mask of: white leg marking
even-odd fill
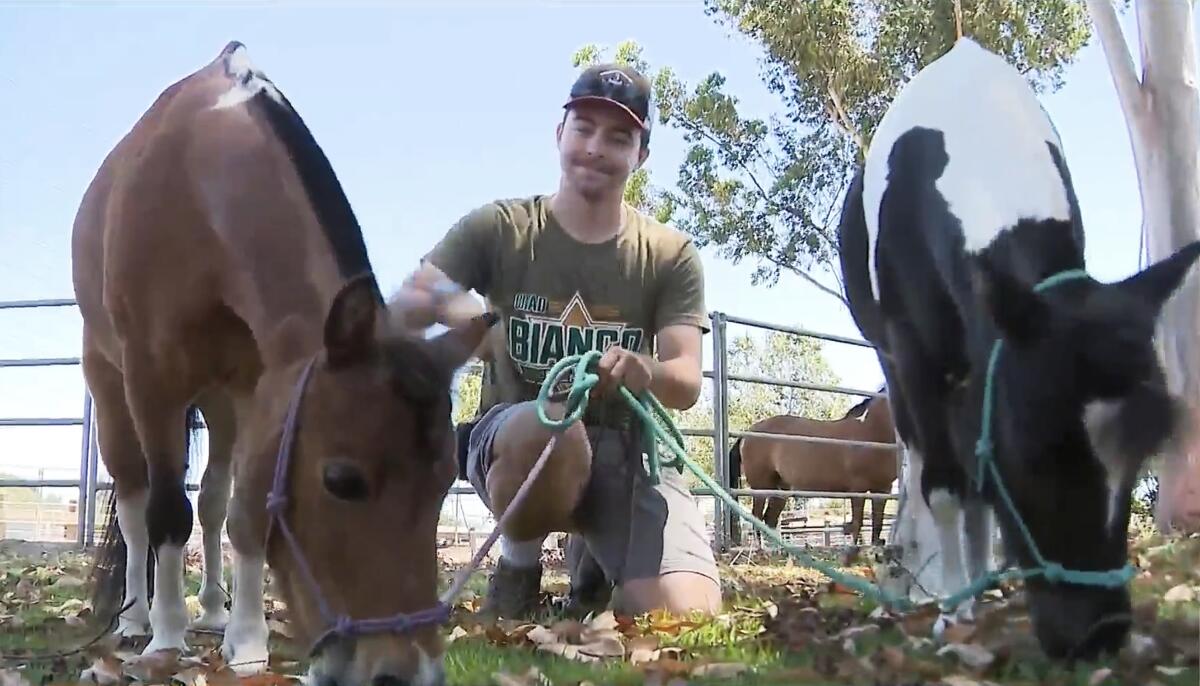
[[[540,566],[541,562],[542,547],[546,536],[536,538],[523,541],[515,541],[502,534],[500,538],[501,557],[514,566],[525,568]]]
[[[116,634],[125,637],[137,637],[150,635],[150,608],[148,600],[147,561],[149,542],[146,518],[146,509],[149,495],[147,490],[134,496],[117,499],[116,510],[120,532],[126,544],[125,596],[121,606],[136,598],[132,606],[121,615]]]
[[[150,612],[150,618],[154,637],[144,650],[143,655],[160,650],[173,649],[184,650],[188,616],[184,598],[184,550],[182,546],[171,543],[164,543],[157,551],[155,574],[155,592]]]
[[[930,510],[937,527],[942,559],[944,590],[948,593],[954,593],[963,589],[969,583],[963,561],[963,550],[962,507],[959,499],[944,489],[935,489],[930,492],[929,502]],[[969,619],[972,613],[973,600],[965,600],[959,607],[956,613],[960,619]],[[949,623],[953,623],[954,619],[943,614],[935,624],[934,634],[939,637]]]
[[[980,500],[970,500],[964,509],[964,535],[967,551],[967,566],[968,582],[973,582],[989,573],[992,567],[992,552],[994,536],[993,529],[993,513],[990,507]],[[969,607],[966,603],[962,607]]]
[[[222,651],[225,661],[241,676],[263,672],[267,668],[269,631],[264,610],[265,558],[260,555],[242,555],[235,552],[232,611],[225,633]]]
[[[227,465],[210,462],[203,477],[199,502],[199,519],[202,527],[204,567],[199,599],[202,609],[202,614],[193,625],[198,629],[223,630],[228,621],[228,612],[225,607],[226,594],[222,588],[222,560],[221,533],[226,517],[230,486],[230,470]]]
[[[433,660],[419,644],[414,644],[418,655],[418,670],[412,686],[443,686],[445,682],[444,659]]]

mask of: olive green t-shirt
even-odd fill
[[[480,206],[459,220],[426,258],[460,286],[481,293],[501,319],[489,334],[491,358],[485,365],[479,414],[499,402],[517,402],[535,399],[546,374],[559,359],[593,350],[602,352],[613,344],[648,355],[656,354],[655,334],[668,325],[689,324],[709,332],[705,303],[703,273],[698,250],[686,235],[624,204],[625,226],[617,236],[598,245],[579,242],[563,230],[550,212],[548,196],[538,195],[526,198],[497,201]],[[615,395],[605,399],[593,396],[584,420],[587,425],[620,425],[627,416],[623,398]],[[555,392],[565,390],[571,378],[569,373]]]

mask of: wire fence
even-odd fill
[[[78,426],[82,429],[77,477],[65,479],[0,479],[0,538],[20,538],[43,541],[73,541],[82,547],[95,544],[97,512],[107,505],[111,482],[100,461],[92,399],[85,389],[80,417],[0,417],[0,427],[55,427]],[[751,438],[817,444],[836,444],[896,452],[897,475],[901,474],[898,444],[737,430],[729,428],[730,383],[757,384],[860,397],[887,397],[876,391],[790,379],[783,379],[734,373],[728,369],[729,325],[734,325],[870,349],[870,343],[858,339],[729,315],[720,311],[710,313],[713,368],[704,372],[712,393],[712,426],[683,429],[683,435],[713,441],[714,477],[719,484],[739,498],[767,497],[841,499],[859,498],[883,505],[898,498],[895,494],[777,489],[732,488],[736,476],[731,474],[729,456],[732,439]],[[723,550],[741,542],[741,528],[735,516],[706,488],[694,488],[695,495],[713,497],[703,509],[710,513],[714,546]],[[78,357],[0,359],[0,369],[79,366]],[[22,309],[75,307],[73,299],[0,301],[0,312]],[[798,529],[793,533],[801,538],[814,536],[828,544],[837,537],[838,527],[831,527],[826,523]],[[447,505],[457,512],[463,512],[462,496],[475,497],[473,488],[460,482],[451,489]],[[32,502],[17,502],[3,494],[19,488],[36,489],[41,496]],[[470,535],[486,535],[491,517],[484,515],[476,532]],[[47,489],[71,494],[58,501],[44,498]],[[460,519],[456,515],[452,534],[457,541]],[[186,484],[191,493],[199,489],[198,479]]]

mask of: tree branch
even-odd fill
[[[848,307],[848,302],[841,293],[821,283],[813,276],[809,274],[804,270],[792,265],[785,264],[779,260],[769,255],[761,255],[764,259],[781,268],[793,272],[808,282],[822,292],[835,298]]]
[[[840,96],[836,92],[831,85],[826,90],[828,96],[833,109],[831,113],[836,121],[846,134],[852,137],[857,145],[861,155],[865,155],[867,148],[866,144],[861,134],[853,125],[849,117],[842,104]]]
[[[803,213],[789,205],[783,205],[774,200],[761,184],[752,170],[744,163],[740,161],[736,164],[748,177],[762,199],[771,207],[780,212],[786,213],[803,222],[812,223],[810,218]],[[679,113],[676,120],[685,128],[703,137],[715,145],[729,157],[736,157],[727,145],[706,130],[701,124]],[[836,242],[824,232],[824,228],[814,224],[818,234],[830,248],[837,250]]]
[[[1146,113],[1146,103],[1140,82],[1136,74],[1132,56],[1120,28],[1119,18],[1110,0],[1086,0],[1095,27],[1107,60],[1117,95],[1132,133],[1139,140],[1143,138]]]

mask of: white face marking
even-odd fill
[[[236,106],[249,99],[261,91],[265,91],[270,97],[278,102],[282,102],[281,94],[273,84],[267,80],[264,74],[253,66],[248,57],[248,52],[244,46],[239,46],[227,57],[227,63],[236,83],[230,90],[223,93],[214,105],[212,109],[222,109]]]
[[[878,235],[880,207],[888,179],[888,157],[897,138],[915,125],[943,132],[949,163],[935,185],[961,223],[967,252],[976,252],[987,246],[1003,230],[1024,217],[1070,219],[1068,196],[1045,143],[1050,140],[1062,152],[1061,140],[1025,79],[1002,58],[986,50],[970,39],[962,38],[949,51],[917,74],[899,93],[875,133],[866,160],[863,188],[863,205],[868,234],[868,264],[873,291],[879,295],[874,253]]]
[[[1126,482],[1128,469],[1122,458],[1118,441],[1120,402],[1108,401],[1092,401],[1085,406],[1083,416],[1086,432],[1093,451],[1105,472],[1105,479],[1108,491],[1106,525],[1111,528],[1115,523],[1118,512],[1122,486]]]

